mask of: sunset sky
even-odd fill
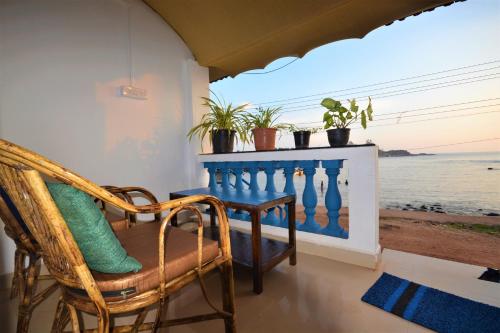
[[[370,138],[383,149],[407,149],[419,152],[500,151],[500,140],[494,140],[441,147],[435,146],[496,138],[500,138],[500,0],[471,0],[444,7],[379,28],[362,39],[350,39],[326,45],[313,50],[300,59],[283,68],[272,73],[257,75],[240,74],[235,78],[228,78],[211,84],[212,91],[226,100],[237,104],[249,102],[256,106],[260,103],[285,100],[264,105],[282,105],[284,112],[280,120],[284,122],[301,123],[321,122],[323,110],[319,105],[322,98],[331,97],[343,100],[352,97],[373,96],[373,105],[377,121],[370,123],[367,130],[359,129],[357,125],[352,126],[351,140],[356,143],[363,143]],[[265,72],[289,63],[293,58],[288,57],[276,60],[265,68],[251,72]],[[327,145],[326,133],[318,133],[312,137],[312,145]],[[279,140],[278,147],[293,146],[292,136],[284,134]],[[366,99],[360,98],[360,106],[366,106]],[[315,123],[302,126],[321,126],[321,123]],[[377,85],[372,85],[388,81],[394,82]],[[310,97],[296,98],[309,95],[319,95]]]

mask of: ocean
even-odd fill
[[[421,156],[395,157],[379,158],[380,192],[380,208],[415,210],[428,210],[433,209],[447,213],[462,215],[483,215],[489,213],[495,213],[500,214],[500,152],[487,152],[483,153],[451,153]],[[347,161],[339,177],[339,186],[344,206],[348,207],[348,197],[349,185],[344,184],[350,168]],[[319,188],[323,180],[326,193],[327,179],[323,168],[318,168],[314,180],[318,198],[318,205],[324,205],[324,195]],[[300,204],[305,181],[305,176],[295,175],[294,182],[298,196],[297,200]],[[275,177],[276,188],[281,191],[284,186],[284,178],[279,170]],[[259,173],[259,184],[262,190],[265,186],[265,177],[264,173]]]

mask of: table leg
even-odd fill
[[[170,222],[172,226],[176,227],[178,226],[177,215],[176,215],[174,216],[173,216]],[[169,198],[171,199],[169,200],[173,200],[177,198],[171,194],[170,194]]]
[[[254,293],[258,294],[262,293],[263,289],[263,279],[262,264],[262,260],[261,231],[261,212],[258,210],[254,210],[251,212],[252,224],[252,243],[253,265],[253,289]]]
[[[210,205],[210,225],[211,227],[215,227],[216,225],[216,214],[215,207],[212,205]]]
[[[296,226],[295,205],[295,201],[294,201],[288,204],[288,210],[287,214],[288,218],[289,242],[289,246],[294,249],[290,255],[289,260],[290,265],[296,265],[297,260],[296,257]]]

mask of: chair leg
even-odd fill
[[[98,321],[98,333],[109,333],[110,331],[110,316],[108,312],[104,310],[103,311],[98,313],[97,317]]]
[[[65,304],[70,316],[72,328],[72,332],[75,333],[80,333],[80,329],[79,318],[78,314],[74,306],[70,304]],[[99,324],[98,328],[99,326],[98,332],[100,333],[105,331],[101,331],[101,327]],[[105,333],[109,332],[109,327],[107,332]]]
[[[140,326],[143,324],[148,312],[147,308],[145,308],[141,310],[141,311],[138,315],[130,332],[133,333],[138,333],[139,331]]]
[[[235,315],[234,292],[234,284],[232,262],[228,260],[221,269],[222,294],[223,306],[223,310],[231,314],[231,317],[224,319],[226,333],[232,333],[236,332],[235,321]]]
[[[23,287],[20,291],[21,297],[18,308],[18,314],[17,333],[28,332],[29,326],[29,321],[30,321],[33,309],[32,304],[32,300],[34,293],[36,289],[36,285],[38,281],[38,277],[40,272],[40,266],[39,257],[34,254],[29,254],[29,262],[28,266],[26,270],[26,274],[20,282],[22,282],[21,285]]]
[[[65,327],[68,323],[70,319],[68,310],[63,300],[63,297],[61,296],[58,303],[53,324],[51,331],[51,333],[61,333],[63,332]]]
[[[18,249],[16,249],[15,254],[15,258],[14,263],[15,263],[11,289],[10,299],[14,299],[15,297],[19,295],[19,289],[20,279],[23,279],[23,264],[25,256],[25,253],[24,253]]]
[[[161,298],[159,304],[152,330],[150,331],[153,333],[157,333],[159,329],[161,326],[161,320],[163,315],[167,313],[168,309],[169,297],[165,297],[167,298]]]

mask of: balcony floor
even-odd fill
[[[247,271],[235,271],[236,286],[237,326],[239,332],[416,332],[426,332],[426,329],[364,303],[360,299],[363,294],[377,279],[383,271],[465,297],[500,307],[500,295],[497,284],[476,279],[485,270],[480,267],[386,249],[383,253],[381,264],[376,271],[309,255],[298,253],[298,266],[292,267],[285,261],[264,276],[264,293],[257,296],[251,292],[251,278]],[[183,291],[182,297],[174,297],[169,306],[169,316],[188,315],[198,311],[210,311],[205,305],[198,286],[194,284]],[[34,311],[30,332],[49,332],[57,299],[57,295],[53,295]],[[8,289],[1,289],[0,294],[0,316],[4,332],[15,332],[17,301],[8,301]],[[166,329],[162,332],[223,332],[223,325],[220,320]],[[207,276],[207,284],[213,300],[219,300],[219,280],[216,275]],[[89,316],[83,316],[88,327],[93,327],[95,320]],[[132,320],[126,317],[115,320],[119,323]],[[148,318],[152,318],[153,312]]]

